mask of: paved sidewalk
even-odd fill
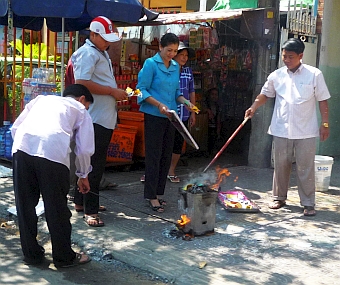
[[[271,191],[272,169],[259,169],[227,163],[220,167],[228,167],[231,174],[222,186],[222,190],[228,190],[237,187],[242,188],[245,194],[262,208],[260,213],[229,213],[217,202],[215,235],[196,237],[190,241],[174,237],[170,233],[175,228],[174,224],[182,213],[178,209],[178,188],[202,175],[202,171],[209,162],[206,158],[193,158],[188,160],[188,166],[178,166],[177,173],[183,182],[175,184],[168,181],[165,196],[168,204],[164,213],[160,214],[151,210],[143,198],[143,185],[139,180],[144,170],[135,170],[128,172],[119,172],[109,167],[105,178],[120,185],[116,190],[100,191],[100,202],[107,207],[108,211],[101,213],[107,226],[100,228],[90,228],[83,222],[82,215],[72,210],[73,242],[84,249],[96,260],[101,260],[104,255],[110,253],[118,260],[158,275],[170,283],[183,285],[200,284],[318,284],[339,284],[340,268],[340,179],[338,175],[340,168],[340,162],[336,157],[333,169],[330,190],[326,192],[317,192],[317,215],[313,217],[304,217],[300,206],[296,188],[295,176],[293,174],[286,207],[278,210],[268,210],[267,205],[271,199]],[[7,185],[0,187],[0,214],[4,214],[3,209],[13,205],[14,201],[11,185],[11,179],[1,179]],[[200,270],[199,262],[206,262],[206,266]],[[211,176],[213,172],[213,166],[207,173]]]

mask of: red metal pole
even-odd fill
[[[207,171],[208,168],[212,165],[225,149],[230,143],[232,140],[240,130],[246,123],[248,121],[249,117],[248,117],[243,120],[243,121],[230,137],[220,150],[218,152],[212,160],[208,165],[203,171],[203,173]]]

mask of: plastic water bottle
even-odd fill
[[[12,150],[13,140],[11,132],[11,129],[12,125],[10,125],[8,129],[5,133],[5,158],[9,160],[12,160]]]
[[[3,127],[0,128],[0,158],[5,158],[5,135],[6,133],[9,129],[10,125],[10,121],[4,121],[3,123]]]
[[[22,81],[22,85],[24,96],[24,106],[25,106],[31,101],[32,97],[32,89],[31,82],[32,82],[36,79],[32,78],[24,78],[23,83]]]

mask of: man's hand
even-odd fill
[[[251,107],[249,108],[245,111],[245,115],[244,118],[248,118],[246,117],[252,118],[255,113],[255,109]]]
[[[328,138],[330,134],[329,127],[327,127],[327,128],[322,125],[320,127],[320,141],[322,142],[328,139]]]
[[[263,94],[259,94],[256,98],[252,105],[245,111],[245,115],[244,118],[251,118],[254,116],[256,109],[265,104],[268,99],[268,97],[267,96]]]
[[[126,100],[128,99],[128,95],[126,91],[121,89],[113,88],[112,89],[112,90],[110,94],[112,96],[118,101]]]
[[[89,192],[90,190],[90,185],[87,177],[85,178],[79,178],[77,184],[79,188],[79,192],[82,192],[80,193],[85,194]]]

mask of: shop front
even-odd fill
[[[266,9],[251,9],[246,11],[242,10],[237,10],[218,12],[202,12],[171,14],[160,14],[156,22],[148,23],[143,23],[143,26],[122,28],[124,35],[119,54],[112,49],[112,61],[115,68],[118,86],[122,88],[130,87],[135,88],[137,81],[137,75],[145,59],[154,55],[158,50],[160,37],[166,32],[176,33],[182,42],[195,50],[195,56],[188,61],[188,65],[192,68],[195,80],[196,104],[201,110],[197,117],[195,126],[188,129],[201,149],[195,150],[187,145],[186,152],[201,152],[205,154],[215,154],[223,145],[243,120],[245,110],[251,105],[255,87],[256,75],[257,52],[260,45],[271,38],[274,18]],[[139,112],[135,97],[131,97],[128,102],[118,102],[118,116],[121,124],[135,126],[137,130],[134,149],[134,157],[144,157],[144,120],[143,113]],[[240,164],[247,164],[247,160],[251,128],[248,122],[231,143],[225,151],[240,156]],[[210,140],[209,131],[211,114],[218,112],[221,127],[216,139],[212,144]],[[219,95],[215,106],[208,100],[215,91]],[[263,21],[264,17],[267,22],[266,33],[264,37],[264,26]],[[261,23],[261,29],[254,30],[253,25]]]

